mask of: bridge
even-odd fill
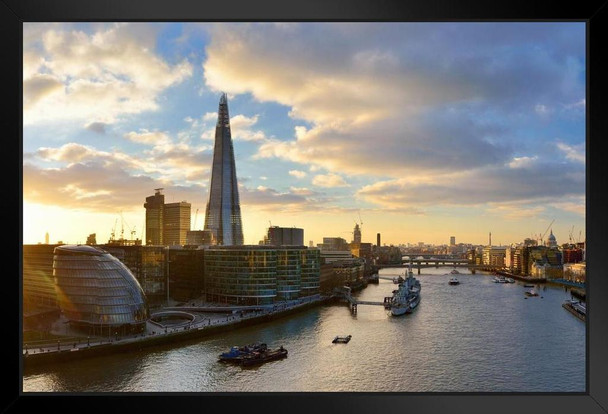
[[[471,269],[473,273],[477,270],[495,271],[503,269],[503,266],[470,264],[467,259],[440,258],[432,257],[434,258],[410,259],[399,264],[379,264],[373,265],[373,271],[377,272],[381,269],[388,268],[408,268],[411,261],[413,267],[417,268],[417,273],[420,274],[422,268],[428,268],[433,267],[437,268],[441,266],[459,267]]]

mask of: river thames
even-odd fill
[[[329,391],[352,392],[585,392],[585,324],[560,306],[571,295],[561,287],[541,284],[540,296],[526,298],[523,283],[495,284],[489,274],[459,274],[460,285],[448,285],[450,267],[424,269],[417,277],[422,285],[420,305],[411,315],[391,317],[382,306],[359,305],[357,314],[353,315],[346,304],[316,307],[281,319],[209,337],[125,353],[48,365],[25,372],[23,380],[23,392],[322,392]],[[234,346],[263,341],[273,348],[282,345],[290,352],[287,358],[251,368],[218,363],[218,355]],[[380,279],[379,285],[371,284],[353,296],[366,301],[381,301],[397,287],[389,280]],[[332,344],[334,336],[352,334],[349,344]],[[382,269],[380,276],[403,275],[403,269]]]

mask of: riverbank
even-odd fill
[[[23,353],[23,364],[24,370],[45,364],[62,361],[78,359],[134,350],[139,350],[144,348],[204,337],[220,333],[275,320],[315,307],[332,302],[334,298],[328,297],[319,297],[315,300],[294,302],[293,304],[276,305],[270,308],[247,313],[233,313],[221,319],[200,318],[196,321],[176,327],[167,328],[156,323],[149,322],[157,328],[143,334],[124,338],[85,338],[81,342],[69,344],[53,343],[45,344],[36,348],[24,348]],[[217,312],[227,312],[224,308]]]

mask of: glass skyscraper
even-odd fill
[[[243,234],[234,155],[229,119],[228,107],[226,94],[223,93],[219,101],[218,119],[216,127],[209,200],[207,204],[204,229],[213,231],[217,245],[236,245],[243,245]]]

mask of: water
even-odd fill
[[[244,392],[288,391],[435,392],[585,392],[585,324],[560,306],[571,295],[562,288],[550,286],[540,290],[540,296],[525,299],[523,283],[495,284],[489,275],[458,275],[461,285],[448,286],[450,268],[424,269],[418,277],[422,285],[422,302],[411,315],[390,317],[382,306],[359,305],[357,315],[352,315],[345,304],[319,307],[275,321],[209,337],[161,347],[46,366],[24,374],[23,391],[82,392]],[[272,347],[283,345],[289,352],[288,358],[251,368],[243,368],[217,362],[217,356],[231,347],[259,341]],[[381,279],[379,285],[370,285],[357,294],[360,300],[381,301],[397,287],[391,281]],[[349,344],[331,344],[335,335],[353,335]],[[383,269],[380,276],[403,274],[403,269]]]

